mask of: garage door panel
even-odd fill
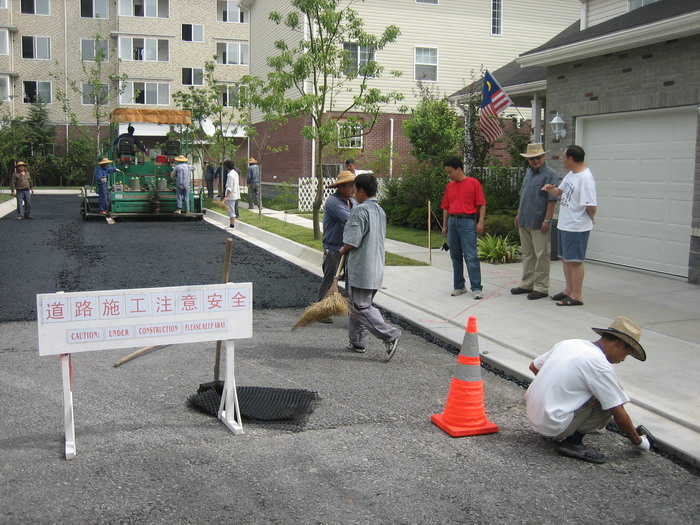
[[[594,175],[598,194],[598,207],[595,226],[590,238],[588,256],[592,259],[679,275],[687,277],[692,210],[698,113],[696,108],[684,108],[679,110],[636,112],[600,117],[580,118],[577,133],[586,152],[586,161]]]

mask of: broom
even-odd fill
[[[347,299],[340,294],[338,287],[338,281],[344,265],[345,255],[343,255],[338,265],[338,269],[327,294],[322,300],[311,304],[310,306],[306,308],[303,314],[293,327],[292,331],[329,317],[347,316],[349,309]]]

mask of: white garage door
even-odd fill
[[[672,110],[625,113],[602,117],[579,118],[577,122],[577,135],[586,153],[586,162],[595,177],[598,196],[596,223],[590,237],[587,258],[612,263],[687,277],[690,239],[698,110],[694,107]]]

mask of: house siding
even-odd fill
[[[621,15],[628,12],[628,0],[588,0],[588,6],[587,27],[590,27]]]

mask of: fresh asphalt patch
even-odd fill
[[[3,235],[0,358],[0,394],[4,402],[0,440],[0,523],[553,523],[696,523],[700,490],[697,475],[655,454],[643,454],[612,431],[588,437],[587,442],[609,458],[605,465],[588,464],[556,455],[555,444],[538,436],[527,425],[521,386],[483,369],[487,418],[501,427],[497,434],[454,439],[430,423],[430,414],[443,411],[456,358],[443,348],[406,328],[396,358],[384,364],[382,343],[373,339],[364,356],[347,350],[347,320],[337,318],[332,325],[315,324],[291,333],[291,327],[315,296],[319,279],[244,241],[234,240],[233,281],[254,281],[254,337],[235,342],[237,385],[305,389],[318,392],[321,399],[302,432],[288,432],[244,421],[244,434],[235,437],[221,422],[186,407],[186,400],[201,383],[213,380],[215,344],[173,345],[155,350],[117,368],[112,364],[131,351],[119,350],[80,353],[73,356],[77,457],[70,461],[64,460],[60,367],[57,357],[38,357],[34,302],[35,293],[211,283],[220,280],[226,232],[206,223],[126,222],[113,225],[79,220],[77,204],[66,197],[36,197],[34,221],[14,221],[13,214],[0,220]]]

